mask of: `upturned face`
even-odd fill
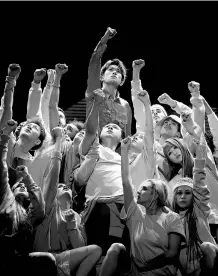
[[[179,132],[179,127],[178,123],[173,120],[169,118],[165,120],[161,128],[160,134],[162,135],[160,136],[165,136],[167,138],[172,138],[177,136]]]
[[[112,84],[116,86],[117,88],[121,83],[122,79],[122,75],[120,69],[117,65],[110,65],[108,69],[105,72],[102,79],[104,83],[108,84]]]

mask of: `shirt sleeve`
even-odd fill
[[[208,120],[211,132],[213,136],[213,141],[215,148],[215,152],[214,154],[217,158],[218,156],[218,119],[215,113],[214,112],[208,115]]]
[[[175,213],[171,212],[170,212],[167,218],[168,230],[167,230],[169,235],[169,233],[175,233],[179,234],[183,237],[184,241],[186,239],[184,229],[184,227],[181,220],[179,215]]]

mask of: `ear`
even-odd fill
[[[40,144],[41,142],[40,138],[39,140],[38,138],[35,143],[35,146]]]

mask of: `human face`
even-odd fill
[[[72,192],[68,187],[67,185],[63,183],[59,183],[58,185],[57,198],[58,199],[63,196],[69,196],[72,200]]]
[[[109,138],[114,140],[118,143],[121,139],[122,131],[120,127],[116,124],[110,123],[112,124],[109,124],[103,127],[102,131],[101,132],[101,136],[100,136],[103,143],[105,138]]]
[[[149,181],[147,181],[143,183],[142,184],[139,188],[137,192],[137,203],[139,204],[143,204],[141,205],[148,203],[150,203],[153,197],[153,186],[151,182]]]
[[[105,82],[107,84],[112,84],[116,86],[117,88],[120,84],[122,79],[122,75],[120,69],[117,65],[110,65],[108,69],[105,72],[103,76],[103,82]]]
[[[29,192],[28,194],[27,189],[25,185],[26,184],[19,182],[21,183],[15,184],[15,187],[13,192],[15,197],[20,197],[29,198]]]
[[[172,162],[172,163],[181,164],[182,162],[182,154],[181,150],[177,147],[173,145],[172,146],[168,152],[167,154],[169,158]]]
[[[140,133],[136,133],[136,134],[132,136],[131,141],[131,150],[135,152],[140,153],[142,151],[144,144],[144,135],[146,135],[142,132]]]
[[[78,128],[72,123],[70,123],[66,125],[65,130],[66,128],[66,133],[70,138],[72,141],[73,139],[78,132]]]
[[[179,187],[176,192],[176,203],[181,210],[185,210],[187,209],[191,206],[193,198],[192,189],[191,187],[184,185]]]
[[[152,108],[151,108],[153,120],[155,125],[156,125],[157,121],[158,122],[166,116],[162,110],[162,109],[154,107]]]
[[[59,110],[58,112],[59,114],[59,126],[61,127],[65,127],[66,125],[66,120],[65,116],[63,112]]]
[[[80,143],[83,139],[85,135],[85,130],[82,130],[76,134],[73,141],[75,146],[75,143],[77,145],[81,144]]]
[[[34,123],[28,123],[24,125],[21,129],[20,133],[20,137],[26,137],[29,141],[34,142],[37,144],[40,143],[40,140],[38,139],[40,135],[41,130],[39,125],[38,125]]]
[[[179,132],[179,128],[178,123],[173,120],[169,118],[165,120],[161,128],[160,134],[162,134],[160,135],[165,137],[163,138],[172,138],[177,136]]]

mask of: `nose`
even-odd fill
[[[184,198],[185,196],[185,194],[183,194],[182,193],[181,198]]]

